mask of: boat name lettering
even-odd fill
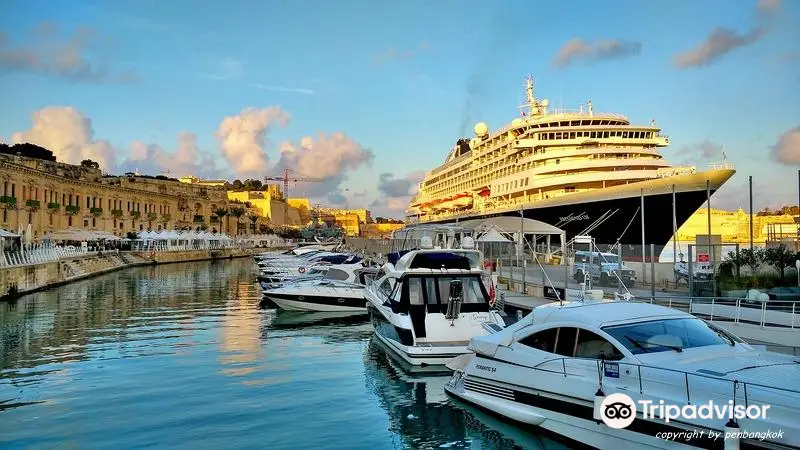
[[[476,369],[481,370],[492,372],[496,372],[496,368],[494,367],[477,364],[475,365]]]
[[[560,222],[568,223],[573,221],[577,221],[590,220],[590,217],[585,213],[580,213],[582,214],[575,215],[571,214],[567,216],[558,217]]]

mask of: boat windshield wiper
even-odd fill
[[[644,347],[644,345],[639,341],[627,335],[623,336],[630,341],[632,343],[638,348],[639,348],[646,353],[649,353],[650,351],[648,348]]]
[[[642,342],[635,339],[625,334],[625,338],[632,342],[635,345],[646,352],[650,352],[650,350],[644,346]],[[651,345],[668,348],[680,353],[683,351],[682,347],[669,345],[665,344],[659,344],[653,343],[655,344],[644,343],[644,344]]]
[[[662,344],[655,343],[655,342],[651,344],[647,342],[645,343],[649,345],[654,345],[657,347],[665,347],[671,350],[674,350],[679,353],[683,351],[683,347],[680,347],[676,345]],[[626,336],[628,339],[632,339],[630,337]]]
[[[721,330],[716,328],[716,327],[709,325],[709,329],[710,327],[714,332],[725,340],[728,341],[730,346],[735,346],[735,341],[729,336]]]

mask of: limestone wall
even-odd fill
[[[249,257],[267,250],[260,248],[182,251],[157,253],[153,256],[149,253],[109,252],[99,255],[34,265],[14,267],[0,269],[0,300],[15,290],[19,294],[29,293],[41,289],[65,283],[132,266],[150,264],[160,264],[240,257]]]

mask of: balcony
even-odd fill
[[[101,208],[92,207],[91,209],[90,207],[90,212],[93,216],[98,217],[102,215],[103,211],[103,209]]]
[[[72,205],[67,205],[65,208],[67,214],[71,215],[75,215],[79,213],[80,211],[80,206]]]
[[[55,202],[51,202],[47,204],[47,207],[48,209],[51,213],[59,211],[61,206],[60,203]]]
[[[122,218],[123,214],[123,211],[120,209],[112,209],[111,211],[111,215],[112,217],[117,219]]]
[[[39,200],[36,200],[30,199],[26,201],[26,207],[27,207],[32,210],[37,210],[39,209],[41,204]]]
[[[203,223],[204,221],[204,216],[202,215],[195,215],[193,219],[193,222],[196,223]]]
[[[16,208],[17,204],[17,199],[16,197],[8,196],[1,196],[0,199],[0,205],[1,205],[6,208]]]

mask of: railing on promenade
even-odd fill
[[[215,250],[245,248],[261,248],[268,249],[286,246],[286,240],[270,235],[265,236],[249,236],[225,239],[195,240],[135,240],[130,242],[130,251],[137,252],[162,252],[204,250]],[[9,251],[0,251],[0,268],[5,268],[25,266],[93,256],[107,252],[116,252],[117,248],[107,249],[94,246],[60,246],[44,243],[35,243],[31,244],[23,244],[19,250]]]

